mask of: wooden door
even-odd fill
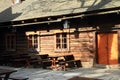
[[[97,35],[98,46],[97,44],[98,48],[98,64],[109,64],[107,65],[112,64],[118,64],[118,37],[117,33],[101,33]]]

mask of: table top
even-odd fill
[[[18,70],[8,69],[0,69],[0,75],[9,74],[17,71]]]

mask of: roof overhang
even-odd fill
[[[44,18],[47,20],[39,21],[38,22],[36,18],[33,18],[33,22],[27,23],[22,23],[23,21],[26,22],[26,20],[20,20],[21,24],[14,24],[14,22],[15,22],[17,21],[13,21],[13,27],[14,26],[23,26],[30,25],[39,24],[43,24],[48,23],[49,24],[50,23],[61,22],[61,21],[75,18],[80,18],[86,16],[100,15],[105,14],[115,13],[119,14],[120,12],[120,7],[114,7],[116,8],[111,8],[96,10],[90,11],[79,13],[72,14],[62,15],[53,16],[43,17]],[[38,18],[38,19],[42,19],[43,18]]]
[[[119,14],[120,10],[120,7],[116,7],[112,8],[102,9],[90,11],[78,13],[71,14],[61,15],[53,16],[41,17],[37,18],[27,19],[22,20],[12,21],[0,23],[0,26],[6,27],[5,26],[7,27],[10,26],[10,25],[14,27],[23,26],[31,25],[40,24],[47,24],[51,23],[60,22],[64,20],[67,20],[75,18],[80,18],[85,16],[89,16],[98,15],[107,14],[114,13]]]

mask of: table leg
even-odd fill
[[[51,68],[53,69],[57,69],[57,65],[56,64],[57,58],[55,57],[56,58],[52,58],[52,64]]]
[[[26,59],[26,67],[30,67],[30,59]]]
[[[55,62],[57,61],[54,59],[52,59],[52,68],[55,68],[56,64]]]

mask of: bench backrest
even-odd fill
[[[49,54],[48,56],[48,54],[44,54],[40,55],[40,58],[43,59],[48,59]]]
[[[64,57],[66,61],[74,60],[74,56],[72,55],[67,55],[65,56]]]

